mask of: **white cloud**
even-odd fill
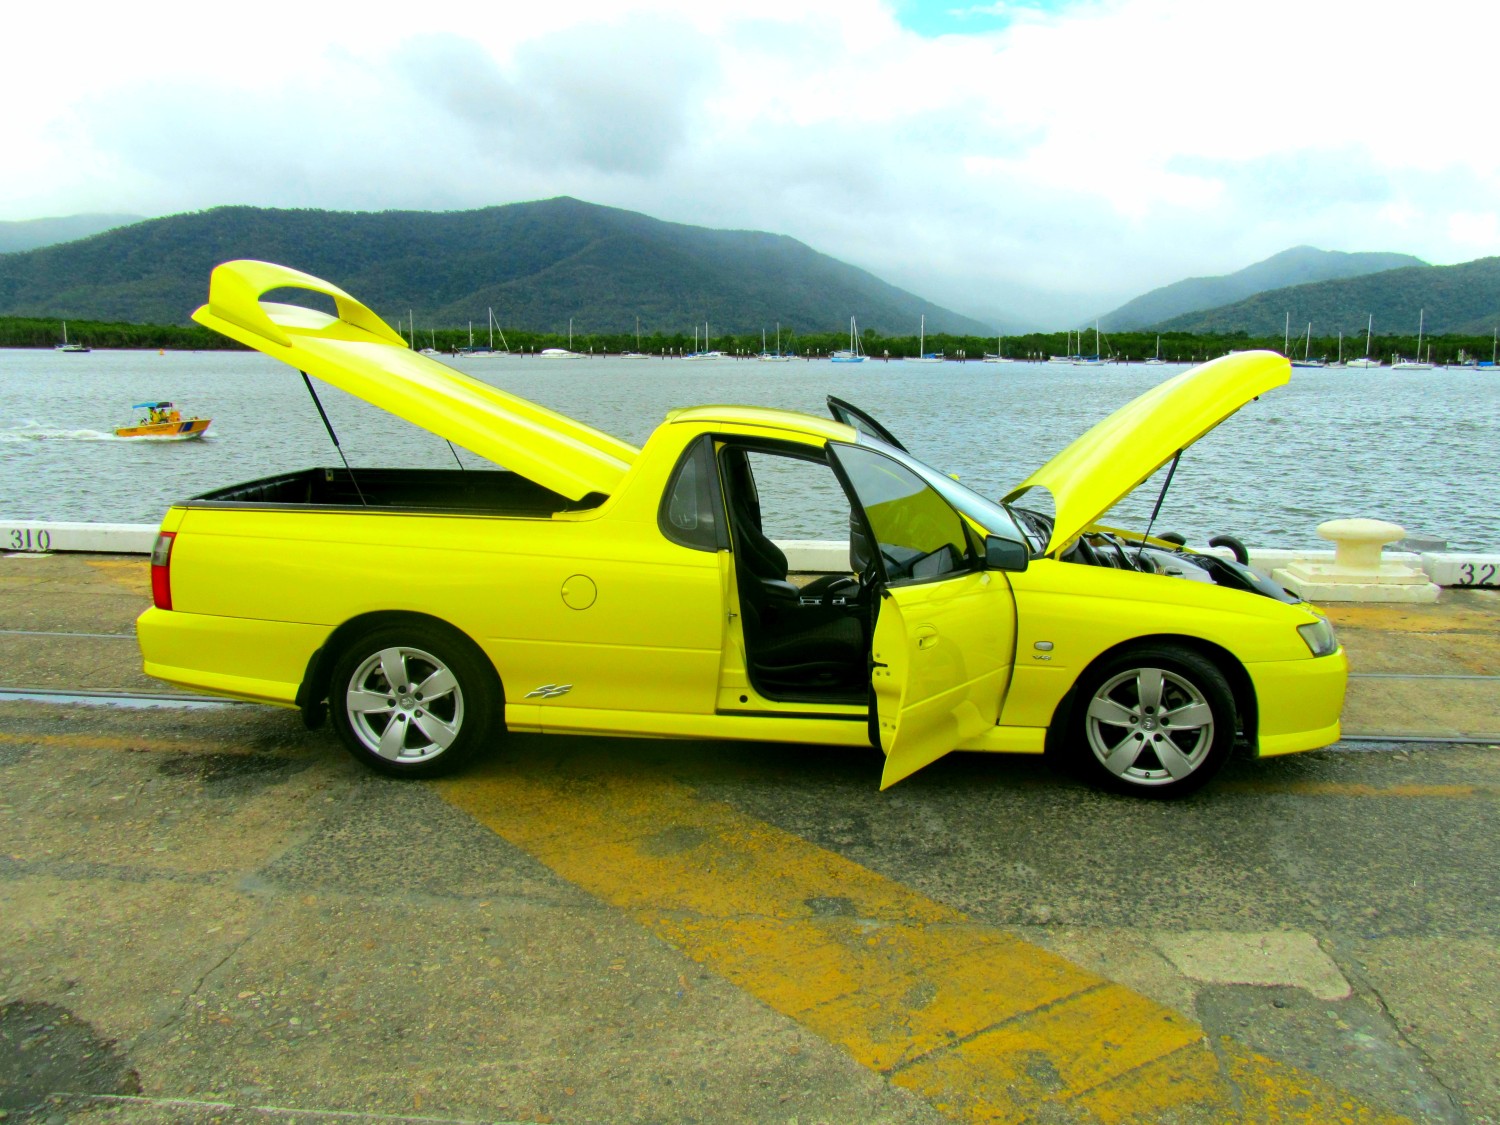
[[[1500,14],[1456,0],[1410,5],[1266,0],[1252,7],[1173,0],[1132,0],[1003,6],[1002,19],[951,17],[945,34],[923,36],[903,25],[904,13],[876,0],[604,3],[514,7],[435,0],[419,10],[382,4],[261,5],[232,29],[204,23],[200,6],[177,3],[95,12],[64,33],[69,65],[58,67],[56,14],[14,12],[0,96],[29,110],[9,132],[0,182],[0,219],[100,210],[157,214],[234,202],[273,206],[462,208],[565,193],[678,221],[783,231],[954,308],[1080,320],[1160,283],[1238,268],[1296,243],[1346,250],[1401,250],[1441,263],[1500,253],[1492,200],[1500,197],[1500,161],[1487,119],[1492,91],[1482,69],[1454,55],[1500,30]]]

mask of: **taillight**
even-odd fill
[[[155,608],[166,610],[172,610],[170,578],[170,560],[176,533],[168,532],[160,532],[155,541],[151,555],[151,578],[153,601]]]

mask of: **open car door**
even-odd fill
[[[876,555],[879,596],[872,646],[873,732],[886,756],[880,788],[885,789],[994,725],[1009,681],[1015,642],[1015,609],[1009,585],[999,573],[981,569],[967,525],[946,500],[906,466],[873,448],[835,444],[829,448],[864,518]]]

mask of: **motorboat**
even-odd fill
[[[115,428],[115,436],[123,438],[143,438],[159,440],[187,440],[201,437],[211,423],[211,419],[195,417],[184,419],[173,403],[168,401],[133,404],[132,409],[144,409],[148,413],[135,424]]]

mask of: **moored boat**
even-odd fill
[[[180,411],[170,401],[133,404],[133,409],[144,409],[149,412],[135,424],[116,428],[115,436],[123,438],[148,438],[160,440],[186,440],[201,437],[211,423],[211,419],[194,417],[187,419],[182,418]]]

